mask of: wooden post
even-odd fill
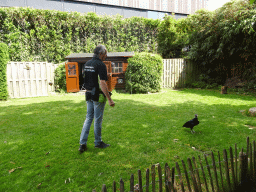
[[[221,165],[220,156],[219,150],[218,152],[218,158],[219,164],[220,174],[221,178],[222,188],[224,191],[224,187],[223,178]]]
[[[173,169],[171,172],[171,170],[168,165],[167,167],[168,181],[167,180],[168,184],[167,182],[168,188],[168,192],[175,192],[173,183],[172,182],[172,172],[173,170],[174,172],[174,166]]]
[[[204,170],[200,156],[199,154],[198,159],[199,157],[199,161],[203,175],[204,180],[206,189],[207,192],[209,191],[208,188],[208,186],[205,174]]]
[[[221,89],[221,94],[227,94],[227,86],[222,86]]]
[[[237,162],[238,158],[237,153],[237,144],[235,144],[235,172],[236,184],[238,182],[238,178],[237,165],[238,163]]]
[[[120,181],[120,192],[124,192],[124,183],[122,179]]]
[[[159,192],[162,192],[163,191],[162,186],[162,172],[160,164],[156,164],[158,165],[158,170],[159,184]]]
[[[152,165],[151,169],[152,181],[152,192],[155,192],[155,165]]]
[[[143,188],[142,183],[142,179],[141,170],[138,170],[138,176],[139,188],[140,192],[143,192],[142,186]]]
[[[247,151],[246,152],[248,156],[249,154],[249,137],[247,137]]]
[[[182,190],[182,192],[186,192],[185,191],[182,178],[181,172],[179,166],[179,165],[176,161],[176,168],[179,176],[181,188]]]
[[[231,187],[230,180],[229,172],[228,161],[226,149],[224,149],[223,153],[225,165],[225,169],[226,177],[228,184],[228,190],[231,191]]]
[[[171,190],[169,186],[169,179],[171,178],[170,173],[170,169],[167,163],[165,165],[165,191],[168,192]]]
[[[116,192],[116,182],[114,180],[113,185],[113,192]]]
[[[205,156],[204,154],[205,158],[205,159],[207,167],[208,173],[209,173],[210,181],[212,189],[213,192],[215,191],[214,188],[213,182],[210,169],[207,158],[206,154]]]
[[[230,148],[230,152],[231,166],[232,180],[233,182],[233,186],[235,189],[236,185],[236,181],[234,168],[234,164],[233,151],[231,147]]]
[[[107,192],[106,185],[104,183],[102,187],[102,192]]]
[[[197,184],[196,179],[193,172],[194,172],[193,169],[192,165],[191,160],[189,157],[188,160],[187,160],[190,172],[191,177],[193,182],[194,191],[197,192],[199,191],[198,188]]]
[[[240,168],[240,184],[246,181],[247,180],[248,168],[248,155],[244,153],[240,152],[239,154]]]
[[[131,174],[130,183],[130,191],[133,192],[134,192],[134,176],[135,175]]]
[[[185,174],[187,183],[188,185],[189,192],[192,192],[190,184],[188,175],[184,161],[182,159],[182,163]]]
[[[176,168],[172,167],[171,181],[171,189],[174,191],[176,191],[174,184],[175,180],[175,169]]]
[[[149,176],[150,172],[149,174],[149,169],[147,169],[146,172],[146,192],[149,192]]]
[[[250,161],[250,178],[253,178],[253,166],[252,159],[253,161],[252,152],[252,145],[250,142],[250,153],[248,154],[250,158],[249,157]]]
[[[219,189],[219,185],[218,181],[217,172],[215,161],[213,152],[211,152],[211,156],[213,165],[214,173],[216,183],[217,191],[221,191]]]
[[[198,189],[200,192],[202,191],[201,187],[201,183],[198,169],[196,162],[195,157],[192,157],[193,162],[195,170],[196,175],[195,173],[197,179],[197,183]]]
[[[253,181],[255,184],[256,180],[256,145],[254,140],[253,142]]]

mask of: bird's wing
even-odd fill
[[[186,122],[183,126],[183,127],[187,127],[190,128],[194,126],[194,123],[191,121]]]

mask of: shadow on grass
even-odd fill
[[[91,129],[88,142],[88,151],[80,155],[78,151],[79,139],[86,112],[86,104],[82,97],[70,99],[61,98],[57,101],[50,101],[46,98],[39,102],[21,105],[10,105],[6,107],[0,106],[2,118],[0,122],[0,133],[1,137],[0,151],[8,151],[8,153],[2,153],[3,159],[0,166],[4,173],[1,177],[6,184],[4,188],[10,187],[14,190],[14,185],[6,186],[19,178],[24,184],[20,185],[19,189],[26,190],[34,190],[39,183],[43,183],[48,191],[65,189],[63,182],[69,177],[75,181],[69,185],[72,190],[95,189],[100,190],[103,183],[112,185],[113,180],[118,180],[121,176],[125,181],[129,181],[130,173],[136,173],[138,169],[145,169],[156,163],[171,163],[213,151],[227,149],[235,143],[240,147],[244,147],[246,136],[255,136],[255,132],[246,128],[244,124],[256,124],[248,117],[241,115],[238,111],[248,105],[244,104],[231,105],[233,103],[219,104],[206,103],[199,100],[190,100],[185,98],[176,101],[171,92],[164,94],[141,95],[141,100],[138,100],[136,95],[114,95],[115,109],[106,105],[102,133],[103,140],[112,145],[104,150],[94,149],[94,143],[93,125]],[[184,123],[194,117],[194,113],[198,114],[200,124],[194,128],[197,133],[191,134],[189,129],[181,127]],[[213,93],[207,92],[199,93],[187,90],[183,90],[178,93],[189,93],[197,94],[201,96],[217,96]],[[23,170],[17,170],[17,174],[9,174],[9,170],[15,167],[23,167]],[[56,178],[50,181],[49,177]]]
[[[202,96],[207,96],[214,97],[222,99],[234,99],[247,101],[251,101],[255,100],[255,96],[244,95],[240,94],[231,93],[226,94],[222,94],[221,95],[220,90],[212,90],[196,89],[179,89],[178,91],[182,92],[188,94],[186,93],[194,94]]]

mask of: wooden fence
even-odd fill
[[[36,97],[37,96],[48,96],[49,92],[54,92],[54,70],[57,68],[58,64],[55,64],[43,62],[11,62],[7,64],[7,72],[8,92],[10,97],[13,98]],[[163,59],[163,67],[162,88],[173,88],[184,87],[185,83],[193,78],[191,75],[194,69],[191,63],[186,60],[182,59]],[[52,85],[48,85],[51,81]]]
[[[151,175],[149,169],[146,170],[145,182],[143,182],[141,170],[138,170],[138,180],[134,181],[134,175],[132,174],[129,181],[126,183],[128,187],[125,188],[125,183],[121,178],[119,185],[114,181],[112,187],[108,191],[117,192],[115,191],[125,192],[123,191],[136,192],[150,191],[155,192],[155,191],[164,192],[175,192],[180,191],[185,192],[190,191],[188,192],[221,191],[237,192],[246,191],[256,191],[255,187],[256,183],[256,148],[255,141],[252,143],[249,142],[249,138],[247,138],[247,145],[246,154],[243,147],[238,155],[237,145],[235,144],[234,150],[230,146],[229,153],[229,157],[226,149],[224,149],[222,158],[219,151],[215,156],[212,151],[209,155],[204,154],[204,162],[199,155],[197,161],[195,157],[187,158],[187,164],[182,160],[180,165],[177,161],[174,167],[170,168],[168,164],[165,165],[163,170],[159,164],[151,166]],[[103,184],[101,192],[107,192],[107,185]],[[96,192],[96,189],[91,191]]]
[[[182,58],[178,59],[163,59],[163,72],[162,83],[163,81],[162,87],[165,88],[177,88],[184,87],[185,84],[187,80],[191,80],[192,77],[193,79],[193,74],[194,70],[192,66],[192,63]]]
[[[13,98],[36,97],[37,96],[48,96],[48,93],[54,91],[54,71],[57,67],[58,65],[50,63],[42,62],[11,62],[7,64],[7,74],[8,92],[10,97]]]

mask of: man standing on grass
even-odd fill
[[[103,62],[107,56],[107,51],[104,45],[98,45],[94,50],[94,54],[92,60],[89,60],[84,66],[83,77],[84,77],[86,93],[87,111],[86,119],[84,123],[80,138],[80,146],[79,150],[82,154],[87,148],[87,142],[91,124],[94,117],[94,126],[95,144],[95,148],[105,148],[111,145],[104,143],[101,139],[101,134],[103,115],[106,102],[101,99],[99,102],[100,93],[104,92],[104,95],[108,101],[109,105],[114,108],[115,104],[111,97],[109,93],[106,81],[108,80],[107,74],[107,70],[106,66]]]

